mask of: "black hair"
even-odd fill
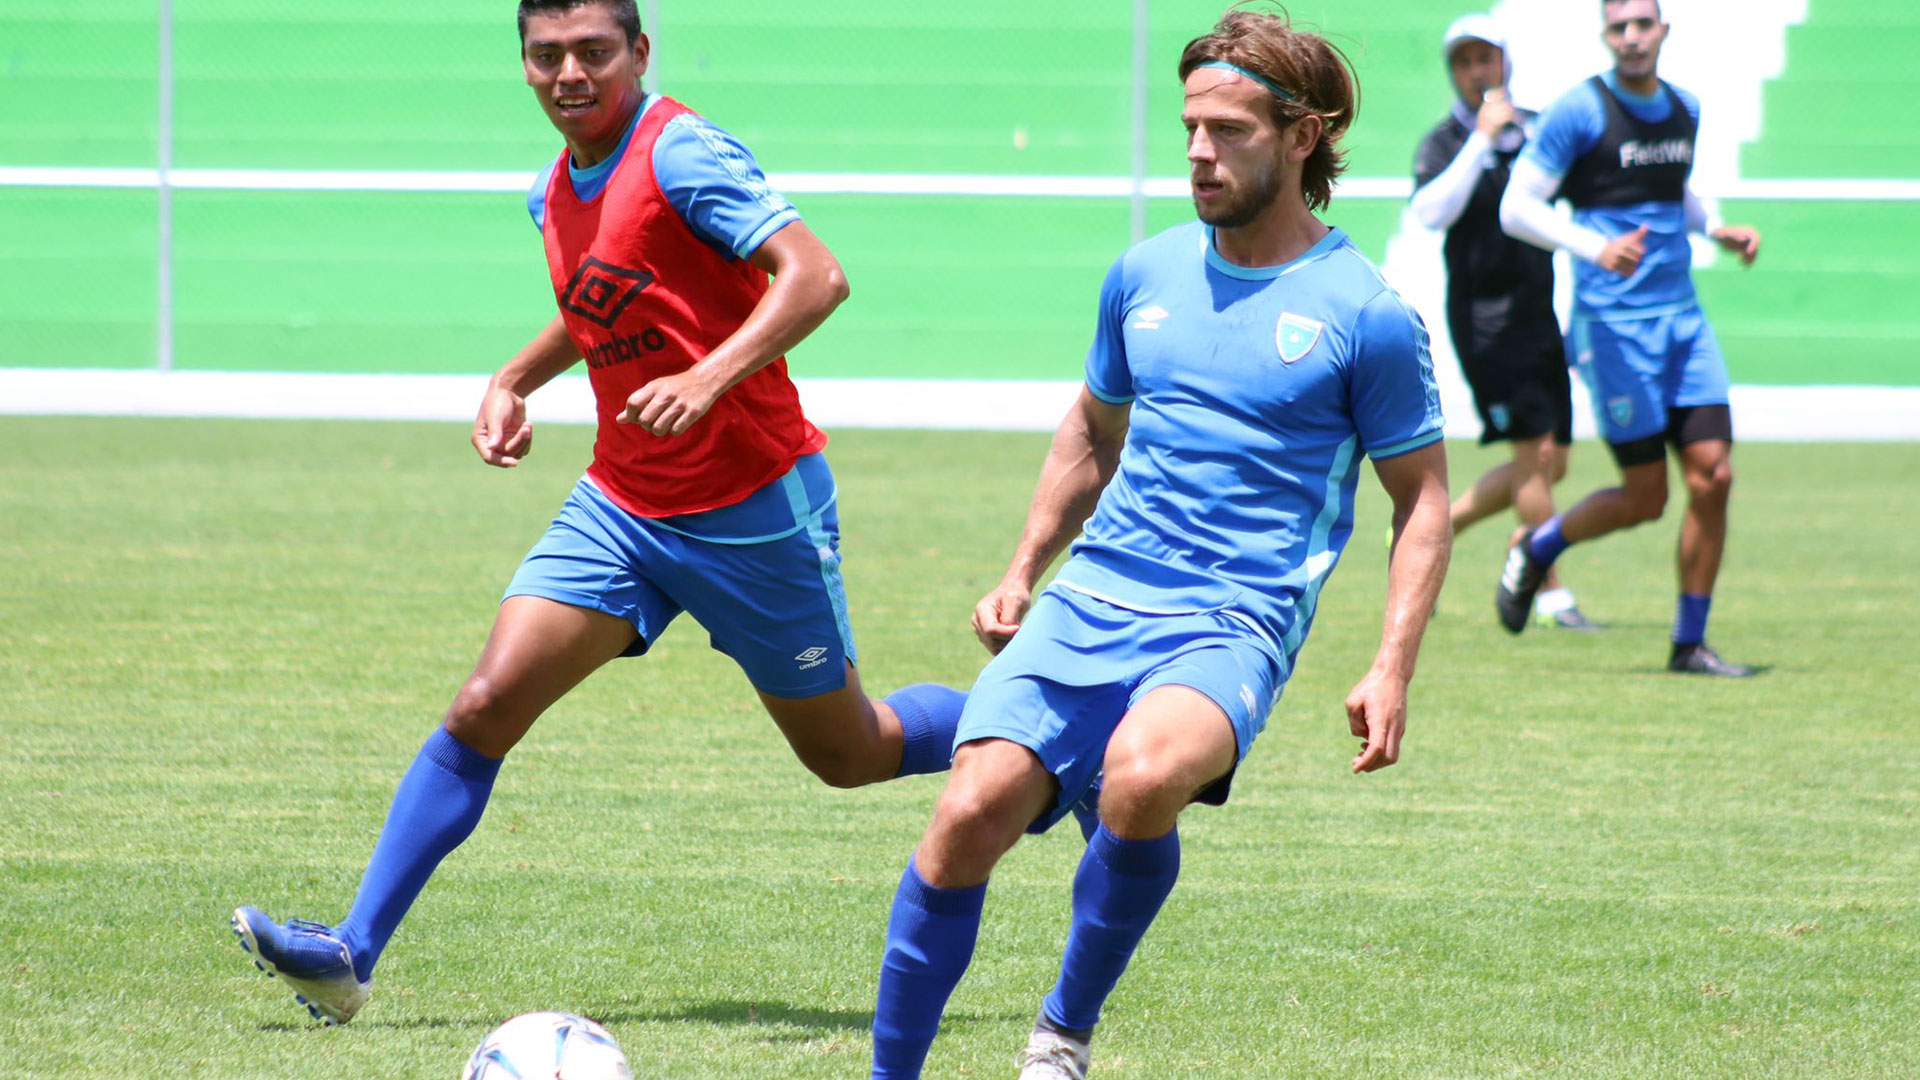
[[[641,23],[635,0],[518,0],[518,28],[521,41],[525,44],[527,23],[530,15],[544,13],[563,13],[591,5],[603,6],[609,10],[622,30],[630,47],[638,43],[641,33]]]

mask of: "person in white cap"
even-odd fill
[[[1415,159],[1414,217],[1429,228],[1446,231],[1444,257],[1448,273],[1447,324],[1482,422],[1481,443],[1509,442],[1513,458],[1487,471],[1451,505],[1451,520],[1456,533],[1511,506],[1524,526],[1539,526],[1554,515],[1551,487],[1565,474],[1571,437],[1570,384],[1561,331],[1553,306],[1552,255],[1504,234],[1498,217],[1511,166],[1526,141],[1526,127],[1535,114],[1515,108],[1505,91],[1512,68],[1498,23],[1488,15],[1470,14],[1457,19],[1446,32],[1442,51],[1456,96],[1450,111],[1423,140]],[[1598,629],[1577,608],[1572,593],[1555,580],[1535,600],[1535,618],[1543,624],[1579,630]]]

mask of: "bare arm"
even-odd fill
[[[1406,691],[1413,677],[1421,640],[1443,582],[1450,555],[1452,532],[1448,513],[1447,470],[1444,446],[1437,442],[1412,452],[1375,463],[1376,473],[1394,505],[1394,537],[1383,633],[1372,667],[1346,699],[1351,731],[1364,742],[1352,765],[1355,773],[1372,771],[1396,763],[1406,720]]]
[[[492,377],[479,410],[471,440],[484,463],[506,468],[513,467],[531,449],[532,429],[526,415],[525,397],[581,359],[567,333],[563,319],[558,315]]]
[[[720,345],[686,371],[650,381],[631,396],[620,421],[639,425],[656,435],[680,435],[705,414],[718,397],[801,342],[849,296],[848,282],[836,258],[805,224],[796,220],[782,227],[748,257],[753,264],[773,276],[769,288],[740,327]]]
[[[1130,406],[1102,401],[1083,385],[1078,399],[1058,427],[1038,480],[1023,533],[1002,581],[976,605],[973,620],[975,633],[991,652],[998,653],[1017,630],[1031,600],[1033,586],[1080,529],[1116,469],[1129,422]]]

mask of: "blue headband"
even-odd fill
[[[1216,60],[1197,65],[1198,68],[1212,68],[1230,71],[1252,80],[1283,100],[1291,101],[1296,100],[1293,95],[1272,81],[1252,71],[1229,62]]]

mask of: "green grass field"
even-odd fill
[[[568,1008],[607,1022],[644,1079],[863,1078],[880,939],[894,883],[939,788],[927,778],[850,793],[826,790],[793,762],[738,675],[690,623],[669,633],[648,660],[619,663],[555,709],[512,757],[478,833],[444,867],[382,961],[373,1001],[350,1028],[322,1031],[243,959],[225,925],[235,903],[330,920],[343,913],[398,776],[476,655],[499,590],[586,460],[586,430],[545,427],[527,465],[504,475],[475,463],[459,426],[5,419],[0,495],[0,1077],[452,1078],[487,1028],[522,1010]],[[1662,675],[1674,519],[1570,553],[1563,569],[1606,635],[1501,634],[1488,603],[1505,528],[1464,535],[1426,650],[1403,764],[1354,779],[1340,698],[1370,661],[1382,597],[1384,500],[1373,490],[1297,674],[1225,810],[1195,810],[1185,824],[1185,877],[1113,1000],[1096,1045],[1096,1077],[1347,1078],[1910,1078],[1920,1073],[1913,990],[1920,982],[1920,797],[1912,635],[1920,604],[1915,508],[1895,494],[1920,487],[1920,446],[1741,447],[1734,537],[1713,634],[1730,658],[1774,665],[1749,684],[1699,683]],[[970,680],[984,659],[964,621],[1013,543],[1044,437],[846,432],[836,439],[853,610],[869,685]],[[955,997],[928,1076],[1003,1078],[1057,964],[1078,837],[1068,828],[1018,847],[997,875],[975,966]],[[1606,477],[1605,456],[1583,445],[1568,491]],[[1457,445],[1455,486],[1494,458]]]

